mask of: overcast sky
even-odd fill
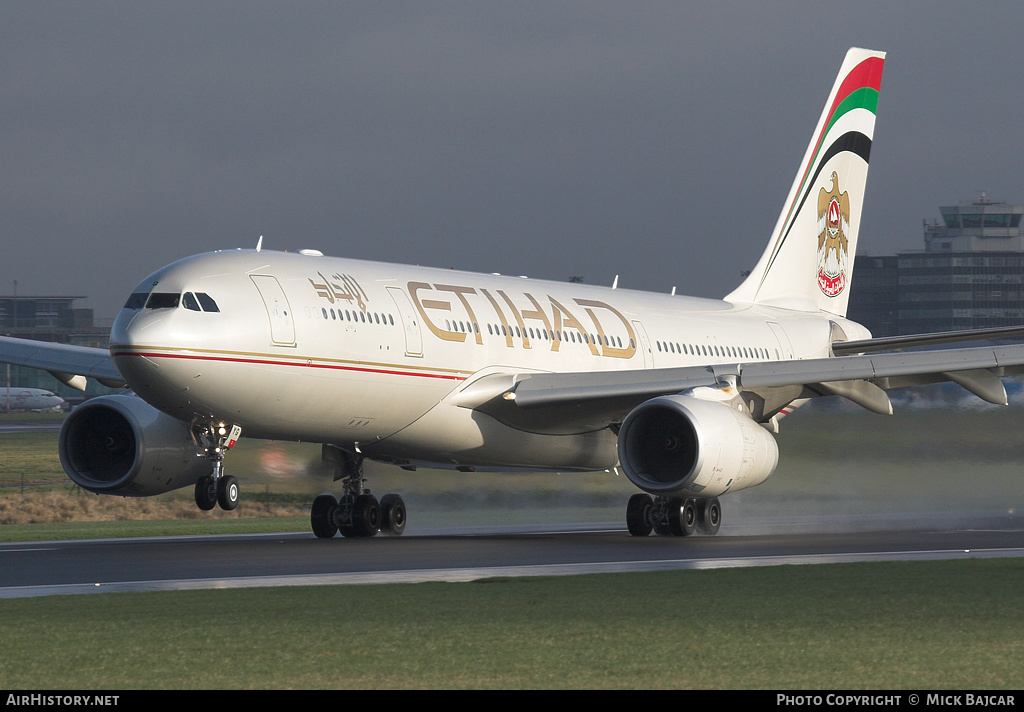
[[[921,221],[939,216],[938,206],[988,196],[996,201],[1023,202],[1024,3],[946,2],[448,2],[142,2],[3,0],[0,28],[0,294],[39,295],[84,295],[98,317],[112,317],[139,280],[166,263],[203,250],[254,246],[261,234],[270,249],[318,248],[326,254],[564,280],[579,274],[589,283],[610,284],[617,273],[622,287],[720,297],[732,289],[763,249],[848,46],[887,51],[859,250],[879,255],[923,247]]]

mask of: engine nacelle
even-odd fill
[[[631,482],[650,494],[710,497],[760,484],[772,474],[778,462],[778,447],[772,435],[743,412],[725,403],[701,400],[690,396],[677,395],[654,398],[638,406],[624,419],[618,435],[619,462]]]
[[[63,469],[76,484],[94,493],[124,496],[151,496],[194,484],[201,477],[211,473],[213,464],[204,457],[204,450],[195,443],[186,424],[159,411],[138,397],[125,395],[95,397],[72,411],[65,420],[59,436],[59,454]]]

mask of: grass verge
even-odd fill
[[[0,687],[11,689],[302,689],[325,688],[368,689],[533,688],[556,689],[1014,689],[1024,673],[1024,559],[996,559],[909,563],[848,564],[488,580],[474,583],[441,583],[116,594],[0,600]]]

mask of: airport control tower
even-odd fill
[[[1020,228],[1021,219],[1024,214],[1024,205],[1011,205],[992,201],[983,194],[978,201],[968,204],[941,207],[942,224],[924,222],[924,236],[926,252],[1024,252],[1024,240]]]
[[[975,202],[940,207],[941,220],[923,221],[924,250],[909,251],[886,257],[858,255],[853,279],[849,314],[851,318],[864,324],[877,336],[999,327],[1024,324],[1024,236],[1021,231],[1024,206],[992,201],[983,195]]]

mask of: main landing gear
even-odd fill
[[[653,530],[657,535],[670,536],[687,536],[697,533],[713,535],[719,531],[722,514],[718,498],[653,497],[644,493],[637,493],[630,497],[627,506],[626,519],[629,533],[634,536],[648,536]]]
[[[242,429],[236,425],[230,427],[224,423],[218,422],[193,426],[196,439],[204,445],[205,457],[212,463],[212,474],[200,478],[196,483],[194,493],[196,504],[200,510],[209,511],[218,505],[225,511],[232,511],[239,505],[240,491],[237,479],[233,476],[224,474],[223,462],[225,453],[237,442]]]
[[[315,498],[311,508],[310,518],[312,531],[319,538],[332,538],[340,531],[344,537],[371,537],[380,532],[399,535],[405,530],[407,514],[404,502],[398,494],[387,494],[379,500],[364,487],[365,480],[362,470],[364,458],[360,455],[334,446],[323,445],[323,459],[335,465],[335,480],[342,480],[343,494],[337,498],[332,494],[324,493]]]

